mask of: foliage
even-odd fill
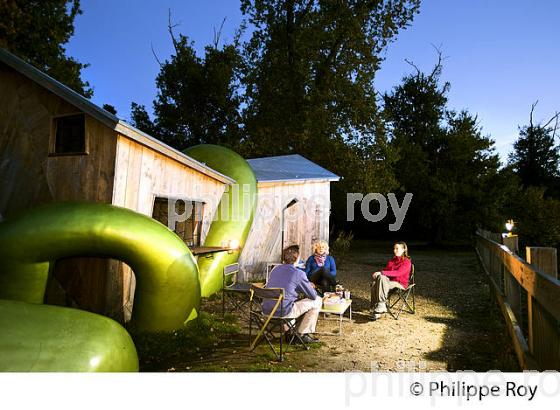
[[[519,176],[523,185],[527,187],[532,186],[536,187],[541,186],[548,188],[545,192],[549,195],[560,199],[560,174],[559,170],[560,160],[560,146],[555,145],[555,136],[557,127],[558,113],[554,116],[545,124],[533,124],[533,111],[537,103],[532,106],[529,125],[520,127],[518,140],[514,144],[514,150],[509,156],[509,161]],[[548,126],[556,119],[556,125],[553,127]]]
[[[71,57],[66,56],[64,47],[74,32],[74,18],[81,13],[80,0],[0,0],[0,47],[5,48],[47,74],[88,98],[93,94],[88,82],[84,82],[81,78],[81,70],[87,67],[87,64],[83,64]]]
[[[380,54],[399,31],[407,26],[419,8],[419,0],[352,2],[306,0],[281,1],[277,0],[255,1],[242,0],[241,7],[245,20],[232,44],[218,48],[219,33],[212,46],[206,46],[204,58],[199,58],[185,35],[174,36],[171,21],[168,27],[176,53],[167,61],[163,62],[157,80],[158,95],[154,103],[154,120],[150,120],[146,107],[132,104],[132,121],[134,125],[178,149],[201,143],[215,143],[229,146],[247,158],[298,153],[344,178],[332,187],[333,213],[338,219],[335,223],[345,225],[346,192],[386,192],[397,186],[391,166],[395,159],[393,149],[387,142],[383,124],[379,118],[373,80],[382,59]],[[249,41],[240,45],[239,38],[249,24],[252,29]]]
[[[193,44],[184,34],[176,38],[170,24],[169,29],[175,52],[170,59],[160,64],[160,71],[156,79],[158,94],[153,103],[155,118],[152,123],[144,106],[132,103],[132,122],[136,127],[157,137],[175,148],[182,150],[190,146],[203,143],[218,144],[234,148],[238,145],[241,137],[239,109],[240,99],[237,93],[236,71],[241,62],[236,45],[226,45],[219,49],[217,38],[214,45],[205,47],[205,58],[197,57]]]
[[[116,109],[113,105],[109,104],[103,104],[102,108],[106,111],[114,115],[118,114]]]
[[[241,71],[245,93],[243,117],[246,136],[242,146],[242,155],[254,157],[299,153],[344,178],[333,186],[332,192],[334,223],[341,226],[346,225],[346,192],[388,192],[397,185],[390,166],[395,156],[386,140],[383,125],[379,120],[376,97],[373,81],[382,60],[381,53],[398,32],[409,24],[419,7],[419,0],[356,2],[305,0],[282,1],[278,0],[256,1],[243,0],[240,6],[248,24],[254,29],[248,42],[243,45],[244,64]]]
[[[132,102],[131,105],[131,121],[132,125],[144,132],[148,134],[157,137],[161,137],[157,131],[156,126],[150,118],[145,106]]]
[[[416,69],[416,73],[404,77],[401,84],[395,87],[392,92],[384,95],[385,106],[383,113],[388,125],[391,143],[398,151],[399,157],[395,166],[395,174],[400,184],[402,193],[409,192],[414,195],[404,224],[409,231],[429,238],[436,243],[447,238],[470,234],[478,223],[482,223],[493,211],[494,199],[487,194],[497,189],[494,180],[498,174],[499,162],[498,155],[494,153],[493,141],[488,137],[483,136],[476,117],[464,111],[458,113],[447,108],[447,95],[449,83],[440,84],[441,66],[441,55],[431,74],[427,74]]]
[[[517,190],[512,193],[507,209],[508,214],[516,221],[516,233],[519,235],[522,249],[526,246],[539,246],[560,247],[560,200],[545,197],[545,187],[530,187],[526,188],[519,186]]]
[[[351,246],[354,236],[352,232],[339,231],[334,241],[331,241],[330,249],[330,253],[336,260],[337,267],[340,268],[344,263],[350,250]]]
[[[309,146],[320,153],[314,156],[326,155],[338,142],[358,145],[371,138],[376,116],[376,104],[373,80],[381,60],[379,54],[401,29],[407,25],[419,7],[419,1],[402,0],[391,2],[352,2],[303,0],[282,1],[278,0],[258,1],[242,0],[241,10],[254,28],[251,38],[244,46],[245,65],[243,82],[246,88],[246,103],[245,118],[248,135],[248,149],[256,156],[283,154],[293,152],[310,152]]]

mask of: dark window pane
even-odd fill
[[[56,134],[55,139],[55,153],[81,153],[85,152],[85,118],[83,114],[58,118],[55,119]]]

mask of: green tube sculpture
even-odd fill
[[[231,150],[216,145],[198,145],[185,152],[238,182],[225,192],[205,242],[205,246],[220,246],[236,240],[240,247],[232,252],[220,252],[209,258],[200,258],[198,264],[184,242],[166,227],[153,219],[130,210],[105,204],[85,203],[57,203],[36,208],[0,223],[0,371],[138,371],[138,358],[130,336],[122,326],[108,318],[75,309],[43,305],[47,282],[56,261],[62,258],[78,256],[108,257],[124,261],[135,271],[136,287],[131,326],[138,331],[173,331],[197,316],[201,296],[209,296],[222,288],[222,270],[225,265],[236,262],[250,230],[256,207],[257,184],[253,171],[243,158]]]
[[[0,298],[39,304],[43,302],[49,271],[57,259],[75,256],[111,257],[125,262],[135,271],[136,281],[135,304],[131,322],[134,329],[140,331],[170,331],[180,328],[184,322],[196,317],[200,301],[200,287],[196,262],[187,246],[168,228],[151,218],[127,209],[104,204],[88,203],[57,203],[33,209],[19,216],[0,223]]]
[[[206,164],[221,173],[228,176],[236,181],[236,185],[229,187],[223,196],[217,211],[218,215],[214,220],[210,228],[205,241],[205,246],[223,246],[224,242],[233,241],[238,241],[240,247],[232,252],[221,252],[214,254],[211,258],[199,257],[198,266],[200,274],[201,290],[201,296],[206,297],[222,289],[222,270],[225,265],[237,262],[251,227],[257,204],[257,182],[251,167],[245,159],[233,151],[224,147],[210,144],[202,144],[186,149],[185,153],[195,159]]]
[[[106,372],[117,371],[121,372],[138,371],[138,359],[136,349],[130,336],[124,328],[114,321],[106,317],[75,309],[5,300],[0,300],[0,371],[9,371],[20,372],[25,371]]]

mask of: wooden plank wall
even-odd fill
[[[52,117],[80,112],[73,106],[9,68],[0,64],[0,213],[6,218],[18,211],[44,203],[68,200],[80,200],[111,203],[113,189],[114,167],[116,147],[116,134],[112,130],[86,115],[86,133],[90,154],[73,156],[48,156]]]
[[[281,211],[293,198],[300,200],[285,212],[285,234],[284,245],[299,244],[302,255],[302,259],[306,259],[312,252],[312,244],[319,239],[329,241],[330,189],[330,181],[310,181],[294,183],[259,183],[257,212],[250,232],[240,258],[240,267],[245,273],[245,280],[263,278],[266,262],[278,262],[281,258]]]
[[[136,142],[119,134],[117,143],[115,173],[115,180],[113,192],[113,204],[134,210],[152,217],[153,205],[155,197],[175,197],[206,202],[204,208],[201,243],[203,243],[211,224],[215,212],[226,186],[222,183]],[[117,262],[110,269],[111,278],[107,291],[109,310],[108,314],[114,317],[122,313],[125,321],[129,319],[132,310],[134,286],[134,277],[130,268],[123,263]]]
[[[49,156],[52,117],[80,112],[77,108],[8,67],[0,63],[0,214],[7,217],[17,212],[46,203],[71,200],[111,203],[112,198],[116,147],[116,133],[86,114],[86,137],[90,155],[64,156]],[[73,258],[59,261],[55,269],[55,276],[62,286],[62,290],[57,284],[50,283],[46,300],[51,303],[75,305],[87,310],[101,312],[104,302],[104,278],[108,261],[94,258]]]

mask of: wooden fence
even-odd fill
[[[476,250],[483,268],[490,281],[492,287],[499,303],[513,341],[516,354],[522,369],[539,370],[560,370],[560,280],[521,259],[506,246],[501,244],[501,235],[479,230],[476,234]]]

